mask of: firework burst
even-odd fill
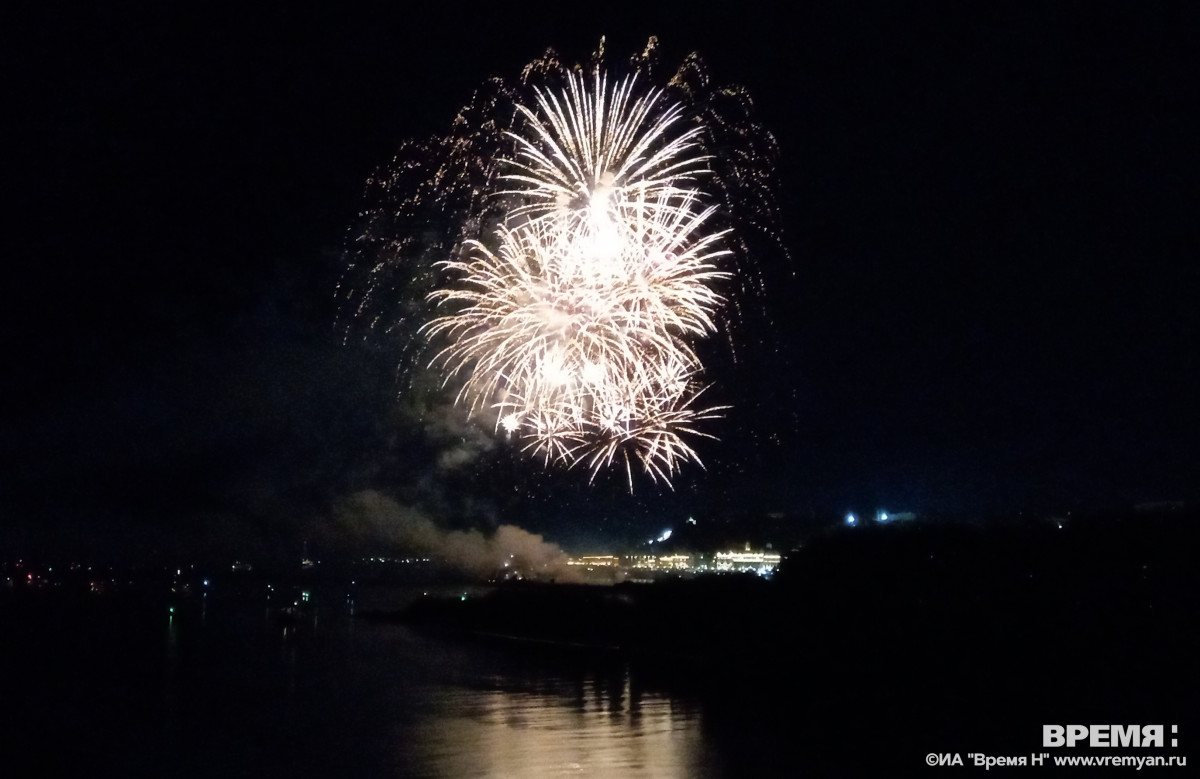
[[[537,110],[518,105],[525,120],[523,132],[510,133],[518,151],[503,179],[511,188],[500,193],[517,202],[496,234],[497,253],[475,240],[464,247],[470,259],[442,262],[459,284],[432,292],[431,298],[456,309],[426,326],[428,336],[450,342],[432,360],[452,377],[466,374],[458,398],[473,411],[491,409],[501,427],[546,461],[587,462],[593,473],[621,456],[632,484],[631,457],[652,477],[668,480],[683,460],[700,461],[682,435],[699,434],[694,423],[717,414],[718,409],[695,407],[702,365],[687,341],[714,332],[713,314],[722,301],[712,284],[728,276],[713,263],[727,252],[716,247],[724,233],[705,230],[715,208],[704,208],[700,192],[687,186],[705,171],[697,139],[699,128],[672,133],[683,112],[678,104],[660,108],[660,91],[633,100],[635,77],[611,90],[598,72],[589,86],[580,74],[571,75],[561,96],[537,90]]]
[[[357,315],[388,324],[417,319],[416,340],[433,351],[422,363],[439,371],[466,415],[481,417],[541,461],[585,466],[593,474],[620,463],[633,489],[633,466],[668,484],[686,461],[701,463],[688,439],[709,436],[702,424],[728,407],[702,404],[706,374],[696,347],[741,311],[727,309],[726,290],[747,288],[734,265],[748,254],[732,207],[736,192],[761,192],[764,166],[749,166],[754,150],[712,156],[706,150],[718,139],[767,137],[740,126],[723,136],[731,112],[715,105],[736,92],[707,92],[707,80],[694,59],[663,89],[644,88],[653,42],[632,76],[610,83],[598,61],[589,70],[563,68],[551,54],[527,68],[521,89],[494,80],[455,121],[455,133],[425,148],[409,145],[373,184],[402,198],[368,214],[373,223],[361,234],[375,258],[357,302]],[[403,307],[399,315],[370,311],[372,302],[390,297]],[[433,314],[422,318],[417,293],[434,306]],[[423,245],[411,236],[418,225],[425,225]]]
[[[681,199],[686,206],[694,201],[696,193],[689,185],[708,170],[703,166],[708,157],[700,153],[702,128],[694,126],[678,133],[684,110],[678,103],[665,107],[661,89],[635,99],[636,76],[623,80],[610,92],[606,79],[597,71],[590,87],[581,74],[571,73],[561,95],[536,89],[536,110],[521,104],[516,108],[526,122],[522,133],[507,133],[517,145],[516,159],[508,161],[515,170],[501,177],[517,187],[510,192],[519,196],[528,204],[514,208],[512,214],[530,213],[545,216],[573,209],[603,211],[608,203],[649,211],[677,208]],[[611,214],[616,218],[630,218],[631,213]]]
[[[592,470],[611,464],[618,453],[633,454],[650,474],[667,478],[682,460],[697,458],[679,434],[696,432],[692,424],[717,410],[695,408],[693,380],[702,364],[688,344],[688,337],[701,337],[715,329],[711,317],[722,300],[710,284],[727,276],[713,262],[727,252],[715,247],[722,234],[703,231],[712,209],[692,213],[684,209],[650,211],[658,218],[620,220],[588,213],[589,209],[553,214],[499,232],[497,253],[475,241],[465,248],[471,259],[444,263],[462,282],[432,294],[456,311],[434,320],[425,328],[431,337],[442,336],[450,343],[433,358],[451,377],[465,375],[458,398],[473,411],[492,409],[499,425],[546,459],[573,463],[586,457]]]

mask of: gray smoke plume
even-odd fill
[[[476,420],[469,419],[464,409],[456,406],[442,397],[437,403],[431,403],[424,409],[420,419],[425,435],[439,450],[436,462],[439,470],[453,470],[468,464],[495,447],[496,438]]]
[[[351,495],[337,507],[333,527],[339,536],[360,542],[382,544],[402,549],[407,553],[430,558],[475,576],[490,577],[506,571],[516,571],[526,578],[565,580],[572,578],[572,573],[566,564],[567,556],[558,545],[545,541],[541,535],[531,533],[513,525],[500,525],[490,536],[478,530],[445,530],[420,511],[401,504],[376,490],[366,490]]]

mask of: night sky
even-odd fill
[[[0,449],[0,553],[184,550],[220,553],[295,545],[330,521],[347,495],[375,488],[451,527],[517,524],[571,546],[647,537],[690,516],[732,518],[772,512],[802,519],[881,508],[968,516],[1009,511],[1048,511],[1200,498],[1198,193],[1195,112],[1200,72],[1200,14],[1189,4],[1073,3],[1008,4],[800,4],[785,18],[735,5],[650,11],[611,4],[481,12],[453,4],[424,4],[421,11],[296,10],[283,2],[235,11],[104,5],[69,9],[24,2],[2,13],[5,214]],[[486,77],[512,77],[550,46],[571,62],[586,60],[603,34],[612,63],[622,63],[657,34],[665,72],[698,50],[715,82],[744,85],[780,146],[779,208],[790,265],[775,257],[762,268],[772,329],[746,337],[778,345],[777,359],[745,365],[732,394],[750,399],[713,428],[721,440],[698,446],[708,470],[689,467],[670,490],[641,479],[629,497],[622,474],[588,485],[586,473],[547,471],[456,422],[411,414],[386,341],[344,337],[334,293],[366,179],[405,139],[440,134]]]

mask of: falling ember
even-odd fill
[[[611,83],[598,62],[589,71],[564,69],[546,55],[543,84],[498,94],[505,99],[466,108],[455,125],[467,132],[443,143],[440,160],[404,201],[375,219],[413,216],[423,197],[437,202],[437,213],[462,219],[457,235],[413,279],[431,279],[423,294],[436,310],[416,331],[432,355],[424,361],[457,389],[456,402],[470,415],[484,415],[516,445],[545,463],[582,464],[592,473],[622,463],[633,490],[632,466],[668,484],[686,461],[701,463],[688,439],[712,436],[699,428],[728,407],[702,404],[705,368],[695,348],[716,331],[738,255],[748,253],[733,227],[731,181],[752,176],[705,152],[715,134],[707,120],[720,112],[696,110],[633,75]],[[361,317],[369,297],[381,295],[380,279],[398,264],[394,259],[373,266],[358,310]],[[397,258],[415,242],[368,231],[365,235]],[[421,162],[404,167],[399,156],[391,173],[394,182]]]

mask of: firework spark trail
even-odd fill
[[[408,341],[404,350],[412,359],[427,348],[433,354],[400,369],[413,380],[426,366],[437,370],[468,416],[487,418],[525,450],[547,463],[581,464],[593,473],[623,462],[632,488],[632,464],[667,484],[685,462],[700,460],[685,438],[708,437],[703,423],[727,407],[700,405],[707,377],[696,348],[710,335],[721,331],[735,365],[733,328],[743,328],[763,285],[750,246],[780,249],[770,173],[777,153],[773,138],[750,120],[751,103],[742,89],[712,87],[700,60],[692,55],[663,89],[646,89],[656,58],[653,38],[642,55],[631,60],[633,76],[610,84],[603,72],[603,44],[587,67],[566,68],[551,51],[525,68],[519,82],[489,80],[457,117],[448,136],[409,144],[368,182],[368,201],[375,200],[350,248],[352,265],[339,290],[355,318]],[[739,342],[753,351],[761,340]]]
[[[516,107],[526,121],[526,134],[506,133],[518,144],[516,159],[509,162],[520,171],[502,176],[520,187],[510,191],[532,202],[513,210],[513,214],[544,214],[577,204],[588,204],[596,197],[609,197],[626,204],[636,203],[647,209],[678,208],[677,200],[691,201],[694,191],[680,186],[709,171],[703,166],[708,156],[692,154],[701,148],[702,127],[693,127],[672,138],[670,131],[684,116],[680,103],[655,112],[664,95],[660,89],[631,102],[637,76],[624,80],[610,94],[605,77],[597,72],[590,92],[579,73],[570,78],[562,99],[549,91],[535,90],[538,113],[523,104]]]

